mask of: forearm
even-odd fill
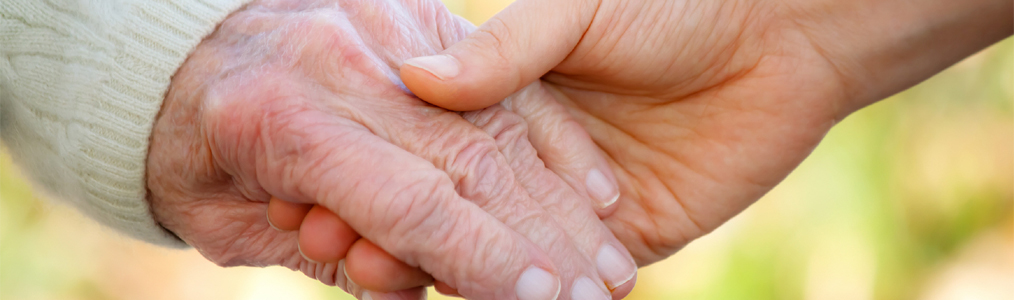
[[[851,102],[846,105],[857,109],[913,86],[966,57],[1014,33],[1014,2],[1007,0],[861,0],[833,0],[811,1],[799,1],[800,23],[816,48],[833,63],[842,76]]]

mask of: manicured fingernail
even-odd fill
[[[301,249],[301,245],[297,242],[297,247],[298,251],[303,258],[312,263],[319,263],[316,261],[311,259],[305,255]]]
[[[532,266],[523,272],[516,284],[516,294],[519,300],[556,300],[560,291],[560,283],[559,278],[548,272],[538,267]]]
[[[603,300],[607,300],[611,299],[611,295],[605,295],[602,289],[593,281],[587,277],[582,277],[575,281],[571,293],[571,299]]]
[[[610,290],[613,290],[633,278],[636,272],[636,267],[631,259],[622,254],[615,248],[607,244],[601,247],[596,258],[597,267],[600,275],[603,279]]]
[[[619,191],[615,184],[606,177],[602,172],[597,169],[590,170],[586,177],[586,185],[591,197],[598,202],[600,208],[605,208],[615,203],[619,196]]]
[[[405,64],[417,67],[427,71],[439,79],[443,80],[457,76],[460,71],[460,65],[456,59],[447,55],[435,55],[431,56],[416,57],[409,59],[404,62]]]

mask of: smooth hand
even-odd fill
[[[607,298],[613,290],[629,288],[635,268],[629,254],[600,221],[589,201],[541,162],[536,151],[584,162],[568,168],[583,175],[604,163],[587,137],[560,106],[547,105],[551,96],[542,85],[534,84],[511,102],[474,112],[456,113],[434,107],[410,95],[397,75],[404,58],[433,54],[464,37],[471,25],[450,15],[437,1],[282,1],[256,2],[226,19],[212,36],[203,41],[177,73],[155,125],[148,163],[148,179],[152,208],[158,222],[219,265],[283,265],[330,284],[339,284],[363,298],[367,291],[353,287],[344,276],[346,267],[335,261],[310,261],[299,254],[297,233],[273,230],[265,217],[269,199],[276,198],[291,203],[316,204],[338,215],[334,239],[350,254],[357,249],[381,249],[410,268],[417,268],[469,298],[488,299],[583,299]],[[556,136],[530,133],[517,110],[537,105],[554,114],[553,132],[571,140],[571,149],[538,149],[545,140]],[[418,297],[421,288],[402,293],[391,297]],[[428,277],[408,277],[416,285],[425,285]],[[608,169],[600,181],[612,184]]]
[[[585,0],[563,1],[520,0],[440,55],[413,58],[400,70],[403,81],[417,96],[435,105],[458,110],[476,109],[496,102],[501,97],[541,78],[556,100],[564,104],[610,159],[622,191],[615,213],[603,219],[642,266],[669,256],[694,239],[716,228],[769,191],[806,157],[835,123],[859,108],[915,84],[960,59],[1012,33],[1011,0],[927,1],[866,0],[860,1],[822,0],[774,1],[734,0],[712,1]],[[521,106],[514,110],[533,123],[527,108]]]

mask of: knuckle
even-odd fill
[[[528,125],[520,116],[498,105],[475,112],[476,116],[472,119],[474,125],[482,129],[494,139],[499,151],[504,151],[510,146],[527,139],[528,133]]]
[[[535,152],[529,139],[529,129],[528,125],[521,116],[504,108],[499,104],[482,110],[466,113],[464,117],[492,137],[497,145],[498,151],[504,155],[513,170],[524,170],[514,175],[520,178],[527,175],[531,176],[531,170],[540,170],[544,165]]]
[[[482,199],[488,199],[495,195],[502,195],[509,192],[509,188],[513,182],[505,179],[513,179],[513,175],[500,156],[499,149],[495,140],[487,136],[469,141],[454,156],[450,161],[450,168],[454,174],[458,174],[455,184],[461,197],[475,201]]]
[[[511,58],[509,48],[512,43],[509,42],[514,40],[512,36],[512,29],[505,21],[499,18],[491,18],[475,31],[475,35],[483,48],[496,50],[492,54],[504,62],[509,62]]]

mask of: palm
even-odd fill
[[[611,159],[622,190],[617,212],[604,220],[643,266],[667,257],[690,241],[710,231],[750,205],[786,176],[813,148],[841,115],[834,99],[842,96],[836,72],[793,25],[778,22],[781,8],[713,3],[702,4],[670,1],[645,1],[644,5],[617,2],[626,6],[616,8],[606,20],[596,16],[582,42],[545,80],[560,93],[555,93]],[[623,15],[638,15],[633,8],[659,17],[642,17],[622,27]],[[607,0],[599,11],[611,11]],[[649,22],[653,26],[641,26],[636,22]],[[648,32],[627,30],[638,27]]]

